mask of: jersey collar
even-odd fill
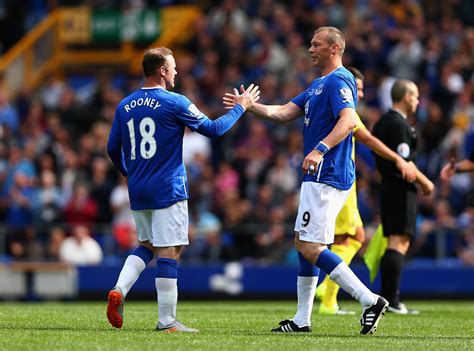
[[[401,110],[391,107],[390,110],[395,112],[399,114],[405,119],[407,119],[407,114],[403,113]]]

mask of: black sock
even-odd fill
[[[387,249],[384,255],[381,260],[380,271],[381,269],[381,295],[386,298],[391,306],[395,306],[399,304],[400,301],[399,290],[401,275],[404,263],[404,255],[397,251],[392,249]]]

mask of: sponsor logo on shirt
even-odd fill
[[[351,102],[353,101],[353,97],[352,92],[349,88],[341,88],[340,90],[340,94],[343,102]]]
[[[309,110],[309,102],[308,100],[305,104],[305,115],[307,115]]]

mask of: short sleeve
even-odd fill
[[[330,88],[330,92],[329,92],[331,103],[331,108],[333,115],[338,118],[341,111],[346,108],[351,108],[355,110],[356,102],[357,102],[354,89],[355,85],[352,88],[350,85],[343,77],[337,76],[332,82]]]
[[[175,109],[176,113],[175,117],[188,127],[193,131],[199,128],[199,127],[204,121],[209,118],[201,112],[191,101],[184,96],[180,95],[177,100]]]
[[[408,159],[412,151],[410,147],[410,136],[407,129],[404,124],[400,123],[393,123],[390,129],[389,138],[391,139],[387,145],[404,159]]]
[[[292,99],[291,101],[303,110],[304,110],[305,107],[306,91],[304,91]]]

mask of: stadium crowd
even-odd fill
[[[358,67],[365,76],[365,98],[357,109],[369,130],[390,104],[390,87],[395,78],[415,80],[420,90],[420,104],[413,122],[419,132],[417,166],[437,185],[431,197],[419,197],[418,233],[410,255],[416,257],[457,257],[467,265],[474,265],[474,204],[465,200],[474,187],[474,174],[456,174],[449,183],[439,180],[439,170],[450,158],[463,159],[474,149],[474,18],[473,2],[466,0],[435,1],[423,0],[349,0],[340,2],[333,0],[253,1],[222,0],[218,5],[206,5],[190,40],[177,51],[177,91],[187,96],[208,116],[215,117],[223,113],[222,96],[233,88],[255,82],[261,87],[263,103],[274,104],[287,101],[303,90],[317,74],[312,68],[307,50],[314,28],[330,24],[344,30],[347,44],[344,65]],[[136,245],[136,235],[130,210],[126,182],[113,168],[106,156],[107,139],[116,106],[127,93],[140,87],[141,81],[135,77],[118,78],[112,71],[103,70],[91,84],[77,88],[69,79],[62,80],[52,75],[35,91],[26,84],[17,96],[9,96],[7,91],[0,90],[0,218],[4,225],[0,253],[15,259],[62,259],[66,250],[77,252],[85,245],[89,247],[74,263],[98,263],[104,257],[123,256]],[[302,121],[282,126],[271,124],[247,114],[225,137],[213,141],[188,130],[184,139],[184,158],[190,182],[190,245],[182,255],[185,262],[206,262],[245,260],[267,263],[295,263],[297,259],[292,244],[302,160]],[[357,182],[360,213],[369,235],[378,224],[378,180],[372,155],[364,146],[357,145]]]

